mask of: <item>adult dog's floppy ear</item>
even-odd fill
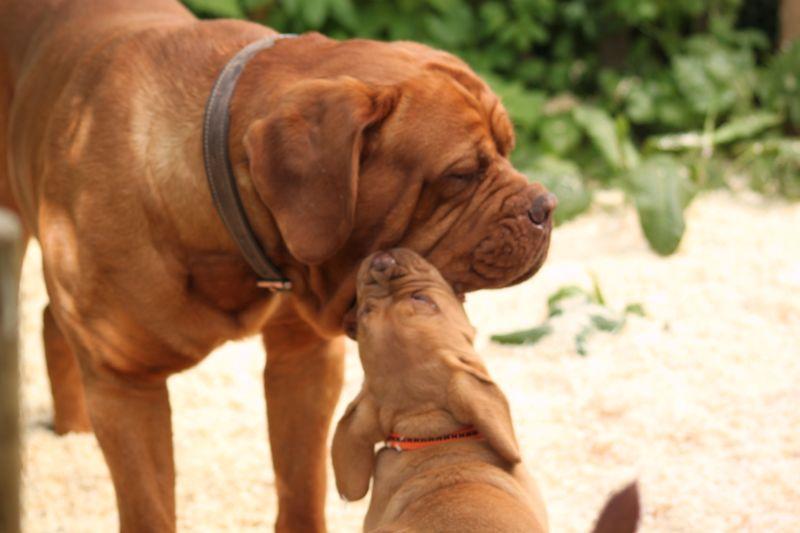
[[[299,82],[282,96],[276,108],[265,117],[254,122],[247,130],[244,141],[255,189],[272,213],[288,250],[298,260],[307,264],[319,264],[332,256],[345,242],[353,229],[357,194],[360,157],[366,129],[386,118],[393,109],[399,97],[399,90],[391,86],[373,87],[350,77],[341,77],[334,79],[316,79]]]
[[[506,397],[488,375],[480,363],[460,359],[459,367],[449,382],[447,394],[449,410],[459,422],[472,425],[486,438],[489,444],[498,454],[511,463],[517,463],[521,460],[519,449],[514,432],[508,403]]]
[[[359,500],[366,495],[372,474],[375,456],[374,445],[383,438],[378,421],[377,410],[367,394],[363,390],[348,407],[337,425],[332,444],[332,460],[337,488],[341,496],[349,501]]]

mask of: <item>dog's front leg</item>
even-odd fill
[[[47,369],[51,387],[54,414],[53,427],[56,434],[61,435],[70,432],[85,432],[92,431],[85,402],[83,386],[78,362],[54,318],[51,306],[47,305],[43,313],[43,337]]]
[[[104,369],[94,368],[83,359],[84,381],[88,409],[93,428],[110,470],[115,489],[119,513],[120,529],[121,533],[158,532],[175,532],[174,468],[172,443],[171,414],[166,380],[144,381]]]
[[[324,508],[326,487],[327,437],[334,409],[340,394],[343,382],[344,338],[328,340],[320,338],[309,326],[293,315],[283,314],[270,322],[263,332],[267,355],[265,374],[265,390],[267,401],[268,428],[279,503],[276,532],[325,532]]]

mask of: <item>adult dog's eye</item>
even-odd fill
[[[425,294],[421,292],[411,293],[411,299],[416,301],[424,303],[428,305],[434,309],[438,309],[438,307],[434,300]]]
[[[447,175],[448,178],[466,182],[478,180],[484,172],[481,170],[476,171],[469,172],[463,173],[451,173]]]

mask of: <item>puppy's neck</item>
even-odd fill
[[[415,438],[430,438],[455,432],[465,425],[456,420],[449,412],[440,408],[415,413],[398,416],[387,433],[393,433],[404,437]]]

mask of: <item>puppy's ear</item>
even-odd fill
[[[521,460],[519,449],[514,432],[507,399],[499,388],[491,379],[481,364],[476,361],[467,361],[462,359],[448,386],[448,406],[450,411],[459,422],[472,425],[486,438],[489,444],[498,454],[511,463],[517,463]]]
[[[249,166],[255,189],[270,210],[290,253],[304,264],[318,264],[331,257],[345,242],[352,231],[354,222],[360,159],[366,129],[377,124],[389,115],[399,98],[399,90],[393,87],[373,87],[348,76],[334,79],[316,79],[299,82],[285,94],[275,108],[267,116],[252,123],[246,133],[244,141],[249,160]]]
[[[375,454],[373,446],[383,438],[378,421],[377,410],[367,394],[363,390],[358,396],[347,408],[343,416],[338,423],[333,439],[332,448],[332,461],[338,490],[341,496],[349,501],[359,500],[364,497],[367,492],[372,474]]]

